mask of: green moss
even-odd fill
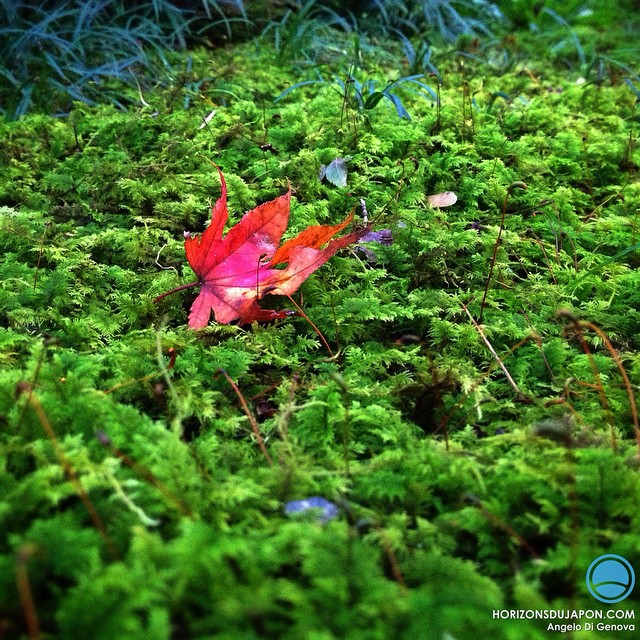
[[[328,86],[306,85],[273,103],[286,87],[309,78],[308,71],[287,67],[270,48],[245,45],[225,51],[193,51],[195,69],[216,69],[198,93],[175,86],[144,96],[150,105],[126,112],[77,104],[67,119],[32,115],[0,126],[0,253],[0,530],[0,629],[9,624],[9,637],[26,637],[15,576],[16,563],[25,563],[41,628],[51,637],[132,638],[480,638],[551,637],[540,621],[494,620],[492,610],[505,607],[599,608],[582,579],[589,562],[603,552],[620,553],[638,567],[637,460],[631,404],[617,363],[600,336],[583,324],[584,344],[561,308],[607,333],[636,390],[639,378],[638,205],[634,97],[625,84],[577,85],[572,76],[547,64],[542,77],[508,68],[499,73],[478,59],[444,62],[440,106],[406,91],[401,97],[413,119],[400,119],[388,100],[360,113]],[[374,245],[375,264],[356,248],[343,251],[304,283],[297,300],[331,345],[332,357],[313,328],[301,317],[250,327],[212,325],[196,333],[185,326],[192,290],[152,303],[161,292],[194,279],[183,251],[183,231],[203,231],[220,188],[211,160],[222,168],[228,183],[231,225],[248,209],[293,188],[290,235],[312,224],[335,224],[363,200],[376,229],[391,229],[392,245]],[[283,502],[320,495],[340,505],[341,517],[327,524],[284,516]],[[253,429],[220,368],[236,381],[257,416],[273,465],[260,452]],[[380,66],[365,56],[361,69],[374,78],[399,77],[403,62],[389,51]],[[318,181],[319,166],[348,156],[346,188]],[[459,194],[456,206],[433,210],[426,196],[447,189]],[[503,210],[506,220],[482,307]],[[89,498],[104,530],[80,499],[78,485]],[[331,70],[344,77],[346,60],[334,57]],[[508,371],[511,383],[486,345],[488,340]],[[509,189],[522,180],[528,189]]]

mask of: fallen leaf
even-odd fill
[[[385,245],[391,245],[393,240],[392,231],[389,229],[383,229],[379,231],[370,231],[360,238],[359,243],[368,243],[372,242],[379,243]]]
[[[435,208],[438,207],[445,207],[453,205],[457,202],[457,195],[453,192],[448,191],[428,196],[427,199],[430,205]]]
[[[338,238],[332,238],[352,221],[353,213],[336,226],[320,225],[307,228],[297,236],[277,247],[288,224],[291,191],[250,211],[222,237],[228,217],[226,183],[220,170],[221,195],[212,209],[212,218],[209,227],[199,236],[185,236],[185,248],[188,261],[198,278],[196,282],[176,288],[178,290],[193,286],[201,286],[200,293],[192,305],[189,317],[189,326],[195,329],[207,326],[212,311],[217,322],[225,324],[238,320],[241,324],[287,317],[294,312],[263,309],[256,302],[266,295],[292,295],[303,281],[338,251],[357,241],[369,231],[368,226]],[[174,290],[155,299],[157,301]]]
[[[356,248],[364,253],[368,261],[373,263],[377,262],[377,255],[374,250],[366,245],[370,243],[378,243],[384,245],[391,245],[393,241],[392,231],[389,229],[383,229],[379,231],[371,231],[362,236],[357,243]]]
[[[347,183],[347,170],[346,161],[350,159],[350,157],[343,158],[339,157],[333,160],[328,166],[321,165],[319,176],[319,180],[321,181],[325,179],[335,186],[340,187],[346,187]]]

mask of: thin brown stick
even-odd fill
[[[96,436],[100,443],[107,447],[111,453],[121,460],[152,485],[156,488],[185,515],[192,519],[196,519],[190,507],[177,497],[147,468],[134,460],[115,446],[107,435],[102,431],[97,431]]]
[[[88,496],[69,460],[63,450],[56,436],[52,426],[46,414],[35,393],[30,390],[27,400],[37,417],[47,436],[51,442],[60,463],[66,475],[75,488],[77,493],[84,505],[96,530],[98,531],[114,559],[119,559],[119,554],[115,545],[106,530],[105,526]],[[22,393],[28,390],[19,385],[18,393]],[[25,385],[29,386],[27,382],[22,384]]]
[[[444,429],[447,435],[446,425],[455,411],[464,404],[466,400],[485,379],[488,378],[498,365],[498,362],[494,362],[470,387],[456,403],[448,413],[444,415],[434,433],[435,434]],[[520,341],[510,349],[503,357],[504,358],[508,357],[527,342],[531,340],[538,341],[540,337],[536,334],[531,334]]]
[[[624,381],[628,396],[633,420],[635,436],[639,453],[640,455],[640,426],[636,404],[631,382],[622,363],[622,361],[616,349],[615,349],[606,335],[599,327],[590,322],[583,322],[583,325],[598,335],[603,341],[607,349],[608,349],[618,368]]]
[[[397,558],[390,540],[385,531],[380,527],[376,527],[376,531],[384,550],[388,560],[392,575],[405,594],[406,591],[406,586]]]
[[[29,559],[34,553],[34,545],[28,543],[23,545],[18,549],[15,568],[17,589],[24,614],[28,632],[28,636],[30,640],[41,640],[41,634],[38,616],[30,584],[27,568],[27,563]]]
[[[614,426],[613,418],[599,372],[590,348],[584,337],[583,328],[583,323],[570,311],[566,309],[561,309],[557,311],[556,315],[566,318],[570,322],[583,349],[588,359],[593,374],[595,379],[596,388],[602,405],[605,412],[610,429],[611,442],[613,451],[617,453],[617,443]]]
[[[481,500],[472,496],[467,496],[468,501],[479,509],[483,516],[494,526],[506,532],[511,538],[515,539],[522,548],[526,549],[529,554],[535,559],[539,559],[539,555],[528,542],[525,538],[518,533],[509,525],[486,508]]]
[[[522,312],[532,332],[532,339],[535,340],[546,368],[553,382],[556,383],[556,378],[554,374],[548,359],[544,351],[541,337],[536,333],[533,325],[525,309],[523,307]]]
[[[540,248],[542,252],[549,271],[551,275],[554,284],[558,284],[555,276],[549,259],[546,251],[542,242],[535,232],[532,232],[532,236],[534,241]]]
[[[580,415],[576,410],[571,404],[568,399],[564,397],[552,399],[544,403],[543,407],[548,408],[546,407],[561,405],[567,408],[571,413],[571,414],[578,423],[583,424],[583,421]]]
[[[264,440],[259,430],[257,422],[250,410],[243,395],[237,385],[223,368],[219,368],[217,371],[223,375],[235,392],[250,423],[254,434],[258,442],[260,449],[270,465],[274,464],[266,448]]]
[[[24,381],[17,386],[17,395],[26,392],[27,394],[27,400],[23,405],[20,412],[16,426],[16,430],[18,430],[22,424],[27,410],[31,403],[31,397],[34,391],[47,350],[48,342],[46,339],[43,346],[43,348],[40,353],[31,383]]]
[[[498,236],[494,245],[490,266],[490,268],[485,285],[481,307],[479,320],[482,321],[487,295],[495,264],[497,258],[497,254],[500,244],[505,222],[507,205],[511,191],[516,188],[526,189],[528,187],[524,182],[518,181],[511,184],[508,188],[503,201],[502,213]]]
[[[481,337],[483,341],[504,373],[509,383],[521,399],[525,397],[515,382],[509,372],[484,333],[481,327],[471,314],[465,304],[463,304],[464,311],[468,316]]]
[[[33,288],[35,291],[37,284],[38,278],[41,260],[43,255],[44,246],[46,234],[50,223],[46,222],[44,230],[41,239],[35,273],[34,276]]]

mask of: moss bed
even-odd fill
[[[366,98],[412,72],[399,52],[376,43],[355,52],[348,38],[318,57],[316,69],[284,60],[266,43],[190,52],[190,66],[127,110],[75,103],[63,117],[33,114],[0,126],[0,637],[80,639],[444,639],[632,638],[634,632],[605,630],[549,631],[550,619],[500,619],[498,610],[638,610],[638,590],[617,605],[602,604],[588,592],[584,572],[599,554],[618,553],[640,571],[640,441],[635,400],[640,382],[639,153],[637,97],[622,77],[593,82],[576,67],[566,69],[510,37],[479,53],[470,40],[461,55],[443,55],[435,76],[390,89],[410,118],[403,117],[394,98]],[[308,279],[294,298],[306,315],[250,326],[215,324],[194,332],[186,324],[194,289],[152,303],[158,294],[194,279],[183,248],[183,231],[204,231],[221,184],[211,160],[223,169],[228,185],[231,224],[256,205],[293,190],[288,237],[312,224],[338,224],[353,208],[362,223],[362,199],[375,230],[390,229],[392,241],[344,249]],[[338,507],[335,512],[284,513],[286,504],[316,496]],[[343,157],[347,186],[319,180],[319,170]],[[459,201],[448,208],[431,208],[428,195],[454,191]],[[269,296],[262,305],[290,309],[291,301]],[[244,397],[251,420],[228,378]]]

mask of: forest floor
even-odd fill
[[[33,113],[0,128],[0,637],[83,639],[397,639],[633,638],[639,588],[622,601],[596,599],[584,577],[594,559],[616,553],[640,571],[640,433],[636,400],[640,378],[640,201],[637,79],[623,63],[581,65],[569,42],[551,63],[526,36],[515,35],[482,47],[473,39],[430,59],[436,75],[386,43],[343,40],[292,62],[293,49],[253,43],[176,55],[171,79],[135,96],[129,110],[76,103],[62,118]],[[343,235],[369,224],[378,235],[340,250],[302,283],[293,300],[264,294],[262,308],[303,310],[272,323],[187,325],[195,288],[153,302],[157,295],[195,279],[184,251],[184,232],[203,233],[222,187],[214,162],[226,177],[231,228],[245,212],[292,190],[287,239],[311,225],[336,225],[355,212]],[[542,611],[539,619],[504,619],[509,610]],[[589,612],[573,619],[554,619],[570,610]]]

